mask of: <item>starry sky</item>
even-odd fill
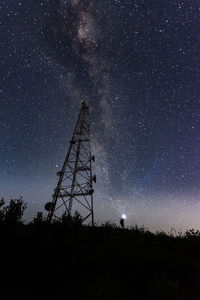
[[[118,223],[122,212],[127,215],[126,225],[143,225],[151,230],[184,230],[188,228],[200,228],[200,54],[200,0],[194,0],[43,0],[20,1],[16,0],[0,1],[0,196],[7,200],[22,196],[28,206],[25,217],[28,222],[37,211],[44,211],[44,204],[50,200],[57,181],[56,172],[61,169],[78,114],[81,100],[85,100],[90,107],[92,149],[96,157],[94,172],[97,176],[97,183],[95,187],[95,221],[99,224],[107,220]]]

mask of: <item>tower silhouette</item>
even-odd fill
[[[92,176],[92,161],[95,161],[95,157],[91,155],[90,136],[89,113],[89,106],[83,101],[82,101],[79,115],[73,134],[65,160],[61,171],[56,173],[59,177],[57,185],[54,191],[52,202],[46,203],[45,208],[48,211],[47,222],[50,222],[54,219],[60,219],[65,213],[69,216],[73,216],[74,212],[80,213],[83,219],[82,222],[89,220],[90,224],[94,225],[93,195],[94,192],[93,187],[93,182],[96,182],[96,176]]]

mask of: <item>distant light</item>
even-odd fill
[[[126,220],[127,216],[124,214],[122,214],[122,219]]]
[[[56,168],[58,168],[58,165],[56,165]]]

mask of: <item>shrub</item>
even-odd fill
[[[26,208],[26,204],[23,200],[21,196],[19,199],[11,199],[9,205],[5,206],[5,202],[3,198],[1,199],[0,204],[0,222],[3,223],[10,224],[14,224],[22,222],[22,218],[24,213],[24,211]]]

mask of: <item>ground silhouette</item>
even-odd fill
[[[192,299],[196,300],[200,298],[200,232],[191,229],[183,235],[174,236],[161,232],[153,233],[143,228],[133,227],[129,229],[124,229],[108,222],[99,226],[92,227],[81,225],[81,216],[77,214],[71,218],[63,216],[62,221],[47,224],[40,211],[31,222],[25,225],[22,221],[22,216],[25,208],[25,204],[22,198],[12,200],[5,210],[3,201],[0,212],[1,217],[0,232],[1,245],[0,249],[1,265],[0,271],[1,293],[3,299],[97,299],[122,299],[177,300]],[[21,207],[21,210],[17,209],[15,211],[18,216],[14,218],[12,214],[12,222],[7,222],[5,216],[15,204]]]

